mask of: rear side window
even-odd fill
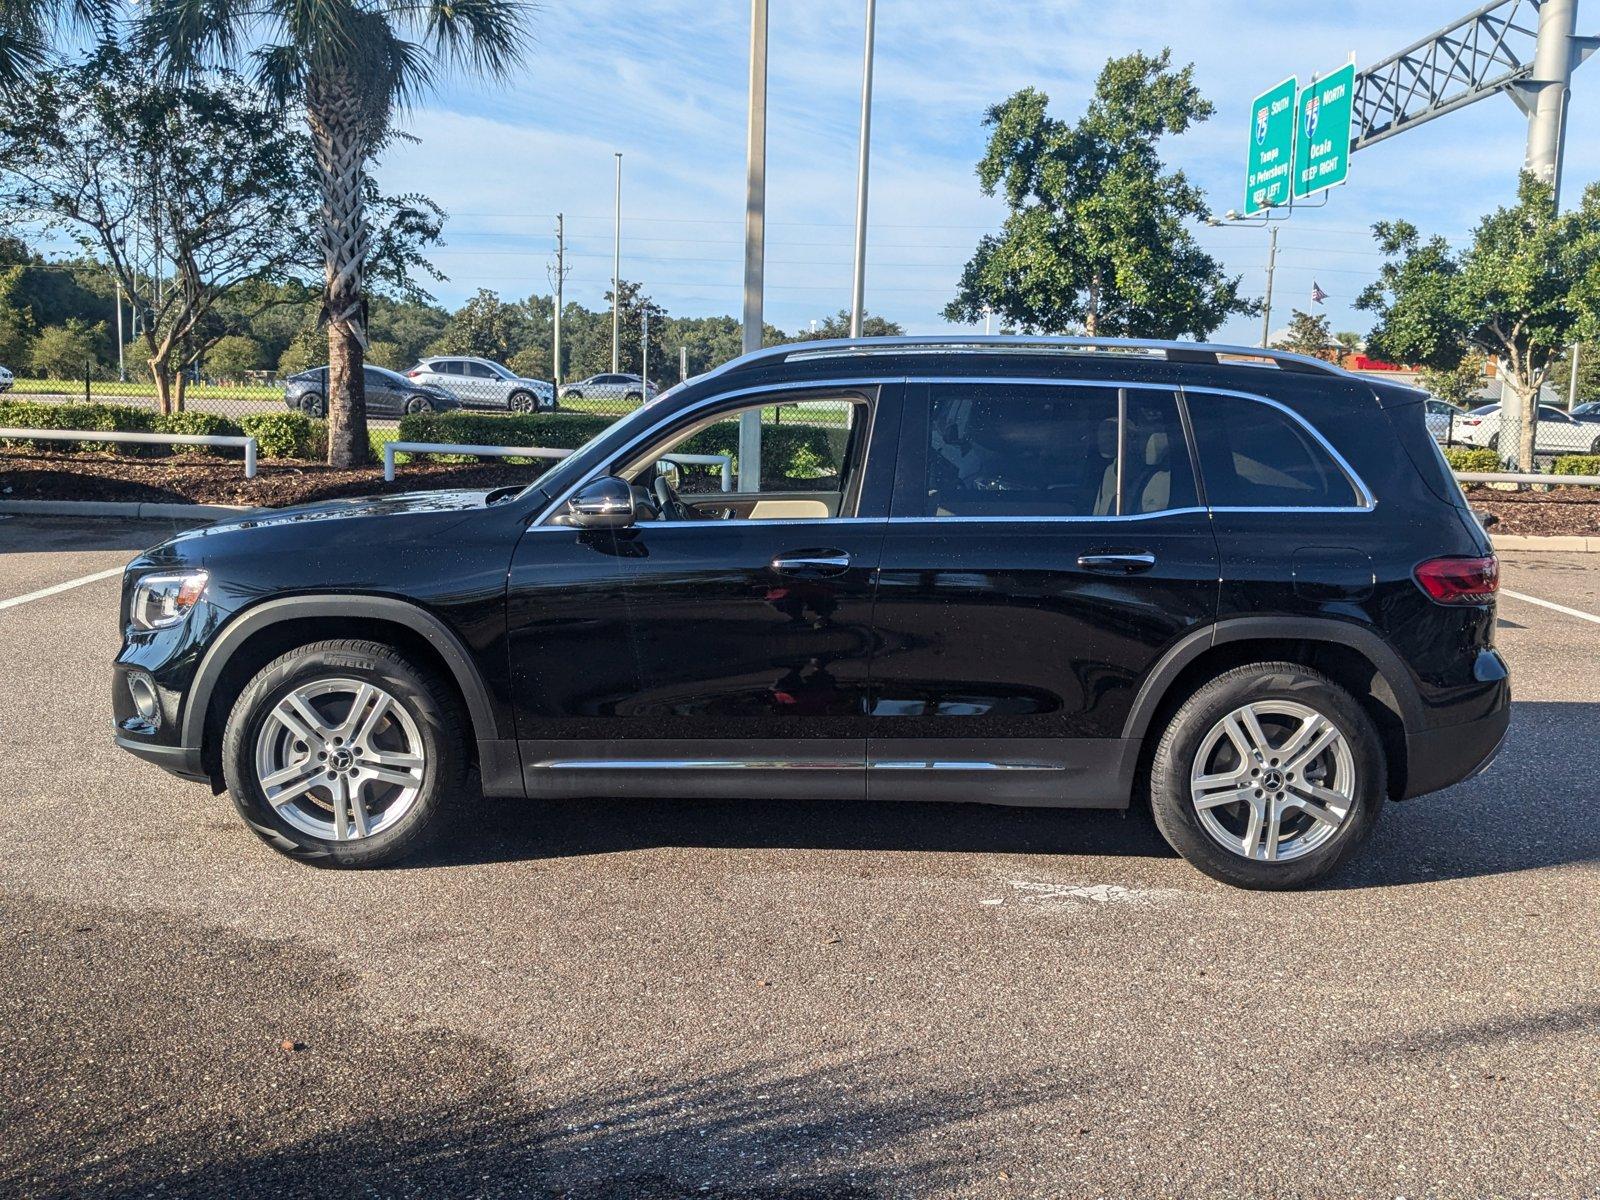
[[[1100,517],[1149,513],[1195,505],[1195,486],[1174,394],[1169,392],[1115,388],[1029,385],[941,385],[933,388],[928,431],[926,492],[923,516]]]
[[[1215,508],[1357,508],[1361,502],[1351,481],[1326,448],[1299,421],[1272,405],[1245,397],[1207,393],[1188,393],[1188,401],[1208,503]]]

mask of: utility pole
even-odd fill
[[[688,377],[688,373],[687,368],[688,364],[687,345],[680,345],[679,358],[679,362],[680,382],[686,381]]]
[[[1574,342],[1571,348],[1571,356],[1569,386],[1569,399],[1568,408],[1569,412],[1577,402],[1577,393],[1579,373],[1579,362],[1582,343]]]
[[[556,217],[556,260],[552,279],[554,307],[553,312],[553,364],[552,375],[555,388],[559,391],[562,375],[562,320],[564,300],[564,280],[567,269],[564,262],[564,214],[558,213]]]
[[[649,362],[649,329],[650,321],[648,308],[642,314],[641,367],[641,399],[648,399],[649,376],[648,372]]]
[[[1553,187],[1556,205],[1559,209],[1566,122],[1573,68],[1576,64],[1574,40],[1578,0],[1543,0],[1539,7],[1539,19],[1532,74],[1522,87],[1522,93],[1529,116],[1525,169]]]
[[[855,240],[850,337],[861,338],[863,331],[866,239],[867,235],[868,187],[876,0],[866,0],[866,13],[859,142]]]
[[[122,336],[122,277],[114,278],[117,285],[117,382],[128,382],[128,369],[123,361],[122,352],[123,341]]]
[[[1261,345],[1263,349],[1269,348],[1276,258],[1278,242],[1278,227],[1274,224],[1269,231],[1269,255],[1266,271],[1267,278],[1263,314],[1263,324]]]
[[[620,345],[620,219],[622,164],[622,152],[615,152],[616,170],[614,215],[613,298],[611,371],[614,375],[619,369]]]
[[[763,315],[768,14],[768,0],[752,0],[749,63],[749,100],[747,138],[747,188],[742,328],[742,347],[745,354],[760,350],[764,325]],[[757,492],[760,488],[761,437],[760,408],[745,411],[740,417],[738,491]]]

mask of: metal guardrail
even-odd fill
[[[82,430],[35,429],[10,427],[0,427],[0,439],[78,441],[147,444],[190,445],[239,448],[244,450],[244,474],[246,478],[255,478],[258,452],[257,440],[254,436],[205,435]]]
[[[570,449],[557,449],[522,447],[393,441],[385,444],[383,454],[384,480],[393,481],[395,477],[395,457],[397,453],[422,453],[459,454],[482,457],[526,457],[552,459],[562,459],[571,455],[574,451]]]
[[[1454,474],[1458,481],[1468,483],[1498,483],[1539,484],[1555,486],[1600,486],[1600,476],[1591,476],[1497,472],[1458,472]]]
[[[721,491],[727,493],[733,490],[731,456],[726,455],[674,453],[663,454],[661,457],[673,462],[692,465],[716,465],[720,467]]]

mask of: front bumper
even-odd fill
[[[117,734],[115,741],[117,746],[177,777],[192,781],[210,782],[210,778],[203,768],[199,748],[160,745]]]

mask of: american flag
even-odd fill
[[[1319,283],[1314,280],[1311,292],[1311,299],[1313,303],[1321,304],[1325,302],[1329,295],[1321,288]]]

